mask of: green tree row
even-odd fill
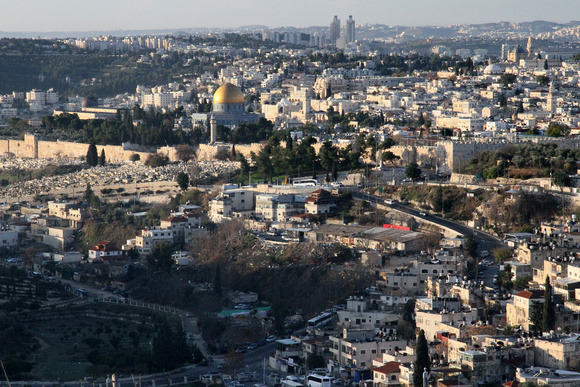
[[[558,171],[562,172],[566,175],[575,173],[580,157],[580,149],[566,148],[559,147],[555,144],[521,144],[523,145],[508,146],[496,151],[483,151],[477,156],[471,160],[466,170],[469,174],[480,175],[485,178],[490,179],[507,176],[514,177],[518,177],[517,170],[522,169],[535,170],[535,176],[548,176],[552,175]],[[564,176],[559,176],[557,182],[558,183],[567,181]]]
[[[186,132],[180,129],[174,131],[174,119],[183,115],[181,107],[172,112],[163,113],[146,110],[137,105],[132,111],[126,110],[115,118],[106,120],[100,119],[80,120],[78,115],[65,113],[60,115],[43,117],[44,128],[36,130],[47,139],[57,139],[104,145],[119,145],[125,142],[146,146],[157,146],[174,145],[191,142],[200,141],[205,138],[205,130],[200,128],[196,131]],[[17,123],[9,122],[9,126]]]

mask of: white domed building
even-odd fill
[[[488,67],[487,65],[483,71],[484,76],[485,75],[492,75],[490,76],[497,75],[502,75],[504,71],[498,64],[489,64]]]

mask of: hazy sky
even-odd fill
[[[197,27],[234,27],[258,24],[274,27],[287,26],[327,26],[335,13],[343,22],[351,13],[358,24],[417,25],[440,25],[502,21],[526,21],[541,20],[564,22],[580,18],[580,0],[574,0],[357,0],[203,0],[19,0],[13,1],[1,0],[0,31],[19,32],[44,31],[75,31],[190,28]]]

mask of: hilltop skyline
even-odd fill
[[[542,20],[563,23],[571,21],[570,16],[580,12],[580,3],[569,0],[556,0],[547,7],[544,0],[515,0],[505,3],[499,0],[489,0],[485,2],[450,0],[435,2],[424,0],[405,0],[393,3],[380,0],[370,0],[356,3],[351,0],[321,0],[314,3],[303,0],[277,4],[264,0],[255,0],[251,2],[239,2],[232,0],[218,0],[211,2],[172,0],[168,2],[127,0],[120,3],[111,0],[70,2],[65,0],[55,0],[48,2],[35,0],[3,4],[2,30],[7,33],[70,31],[161,30],[199,28],[233,28],[251,25],[264,25],[270,27],[294,26],[298,27],[327,26],[335,14],[344,22],[352,14],[357,24],[377,24],[411,26],[429,26],[463,24],[473,24],[504,21],[515,22]]]

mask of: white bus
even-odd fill
[[[304,387],[303,383],[300,383],[302,382],[291,380],[286,379],[282,380],[280,384],[283,386],[288,387]]]
[[[308,326],[311,327],[322,327],[328,324],[332,321],[333,317],[334,316],[330,313],[324,313],[309,320],[308,321]]]
[[[331,387],[331,383],[332,379],[329,377],[316,374],[311,374],[307,376],[307,386],[310,387]]]
[[[300,187],[313,187],[318,185],[318,181],[315,179],[297,179],[293,181],[293,186]]]

